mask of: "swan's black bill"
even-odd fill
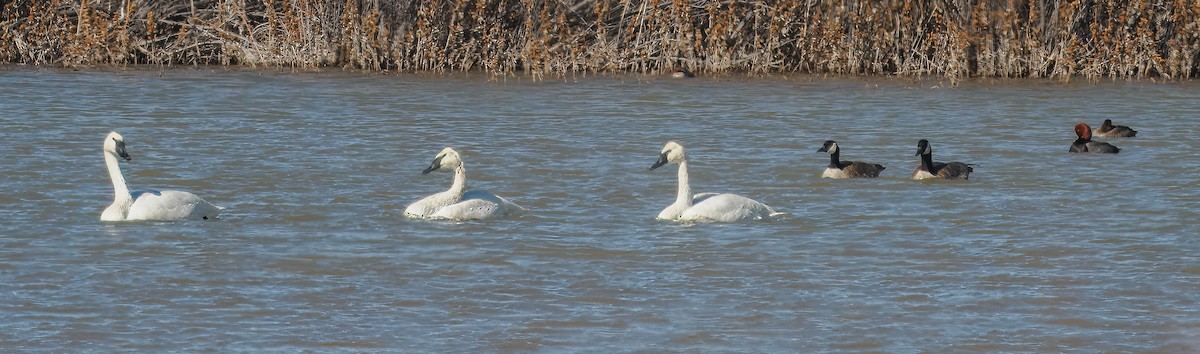
[[[125,144],[123,141],[116,141],[116,152],[119,157],[127,161],[131,161],[131,157],[127,154]]]
[[[650,168],[650,170],[653,170],[664,165],[668,163],[668,152],[663,152],[657,160]]]
[[[422,171],[422,175],[427,174],[440,168],[441,162],[444,156],[444,155],[435,158],[429,167],[428,167]]]

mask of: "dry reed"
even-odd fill
[[[780,1],[630,0],[429,0],[336,0],[13,0],[0,9],[0,61],[44,65],[148,64],[169,65],[213,64],[304,68],[339,67],[377,71],[480,71],[495,75],[565,76],[580,73],[665,73],[680,65],[705,74],[828,73],[862,75],[938,76],[954,81],[969,77],[1036,77],[1060,79],[1145,78],[1184,79],[1200,76],[1200,2],[1193,0],[784,0]]]

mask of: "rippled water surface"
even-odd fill
[[[304,351],[789,352],[1200,352],[1200,86],[1195,83],[983,81],[953,85],[884,78],[665,79],[649,77],[589,78],[543,81],[199,69],[66,71],[0,67],[0,132],[6,148],[0,191],[0,350],[5,351]],[[97,219],[114,194],[101,157],[101,140],[111,129],[123,133],[133,162],[121,164],[132,188],[186,189],[228,209],[217,221],[103,223]],[[675,198],[675,165],[648,171],[668,139],[687,146],[694,192],[732,192],[755,198],[788,214],[773,221],[684,225],[653,220]],[[455,223],[406,219],[406,204],[449,187],[450,172],[420,173],[446,145],[462,151],[472,187],[488,189],[531,209],[512,220]],[[1068,154],[1075,122],[1098,125],[1105,117],[1140,130],[1137,138],[1109,139],[1124,150],[1116,156]],[[977,163],[970,182],[915,182],[907,179],[917,165],[916,140],[930,139],[936,160]],[[843,159],[881,163],[888,168],[877,180],[820,180],[828,155],[816,151],[827,138],[841,143]]]

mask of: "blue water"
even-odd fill
[[[441,77],[149,68],[72,71],[3,66],[0,70],[0,133],[8,148],[0,200],[0,351],[392,351],[419,352],[1194,352],[1200,351],[1200,200],[1194,170],[1200,159],[1200,88],[1196,83],[972,81],[953,86],[933,80],[808,77],[671,79],[639,76],[536,81],[468,76]],[[101,158],[101,140],[112,129],[123,133],[133,162],[121,165],[131,187],[187,190],[228,209],[219,221],[103,223],[98,218],[114,194]],[[738,192],[788,214],[775,220],[729,224],[682,224],[653,220],[675,198],[675,165],[649,170],[668,139],[687,146],[693,191]],[[518,218],[473,223],[405,219],[405,205],[450,186],[450,172],[419,173],[447,145],[462,151],[472,188],[487,189],[531,209]],[[1136,138],[1110,139],[1123,153],[1109,156],[1067,154],[1077,121],[1097,125],[1106,118],[1141,131]],[[936,160],[976,163],[970,181],[912,181],[917,139],[930,139]],[[830,138],[841,143],[843,158],[887,165],[880,179],[820,180],[829,155],[815,151]]]

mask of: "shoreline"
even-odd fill
[[[825,73],[767,73],[763,74],[729,73],[689,78],[674,78],[667,74],[615,73],[582,73],[575,75],[536,78],[528,75],[514,74],[499,76],[480,71],[435,72],[406,72],[388,71],[384,72],[346,68],[322,68],[300,69],[291,68],[235,65],[208,65],[102,64],[71,67],[52,65],[36,65],[0,62],[0,73],[17,70],[37,71],[111,73],[133,72],[142,73],[196,72],[255,73],[275,75],[332,75],[337,76],[414,78],[428,80],[456,80],[492,83],[535,83],[548,84],[611,80],[649,83],[654,82],[704,83],[739,82],[825,82],[832,81],[855,82],[876,86],[891,85],[928,89],[946,88],[964,84],[1001,86],[1010,84],[1063,85],[1147,84],[1151,85],[1192,84],[1200,81],[1190,78],[1179,80],[1165,80],[1153,78],[1106,78],[1094,80],[1078,77],[1068,80],[1040,77],[974,77],[952,80],[942,77],[924,77],[893,75],[860,75]]]

